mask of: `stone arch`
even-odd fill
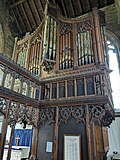
[[[113,31],[107,30],[106,31],[106,35],[116,46],[119,50],[120,53],[120,40],[117,36],[117,35],[112,32]]]

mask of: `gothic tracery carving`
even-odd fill
[[[91,21],[89,19],[88,21],[84,21],[77,24],[77,30],[78,32],[82,32],[90,30],[92,30]]]
[[[90,118],[89,116],[90,120],[90,124],[92,124],[92,122],[94,122],[104,126],[109,126],[112,122],[114,119],[114,112],[109,110],[107,104],[102,104],[104,105],[89,105],[89,112]]]
[[[42,108],[40,111],[40,113],[39,118],[40,116],[39,124],[44,124],[47,120],[49,124],[51,124],[55,122],[55,108]]]
[[[85,110],[83,106],[75,106],[71,107],[60,107],[59,110],[59,123],[66,123],[67,125],[67,121],[70,120],[68,119],[72,117],[73,118],[76,120],[76,123],[85,122]]]
[[[72,29],[72,24],[66,23],[61,23],[61,28],[60,32],[61,34],[65,34],[71,31]]]
[[[99,124],[102,118],[105,114],[105,107],[104,109],[103,105],[90,105],[89,108],[90,119],[91,123],[92,121],[96,122],[96,120]]]
[[[7,109],[7,100],[6,100],[2,98],[0,98],[0,116],[4,115],[4,117]]]

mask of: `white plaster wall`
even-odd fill
[[[119,153],[117,154],[120,154],[120,117],[116,117],[115,119],[116,120],[111,123],[113,124],[111,124],[109,129],[108,130],[109,144],[109,148],[108,157],[109,155],[113,155],[114,150],[115,151]]]

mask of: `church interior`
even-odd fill
[[[91,160],[119,160],[120,158],[120,92],[120,0],[0,0],[0,160]]]

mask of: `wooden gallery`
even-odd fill
[[[28,28],[26,26],[26,33],[19,37],[15,38],[12,56],[8,58],[5,53],[0,53],[0,116],[2,120],[0,139],[0,160],[18,160],[22,159],[37,160],[104,160],[109,149],[108,136],[107,128],[111,124],[114,117],[114,112],[109,74],[110,73],[106,43],[106,22],[104,13],[97,4],[97,0],[84,0],[80,0],[81,3],[87,4],[88,1],[92,4],[89,10],[85,11],[85,5],[81,11],[82,15],[78,16],[78,11],[74,9],[75,2],[80,5],[79,0],[66,0],[61,2],[55,1],[44,1],[43,6],[43,12],[39,13],[39,7],[37,4],[42,3],[42,0],[35,0],[31,2],[27,0],[17,0],[19,1],[10,0],[9,5],[13,13],[13,14],[21,33],[22,20],[23,22],[31,24]],[[17,124],[22,125],[22,129],[25,133],[27,126],[31,126],[32,137],[23,140],[26,144],[30,140],[31,144],[28,148],[22,145],[21,138],[17,131],[16,137],[15,135],[16,127]],[[33,13],[32,17],[39,16],[40,22],[35,22],[40,24],[34,29],[29,16],[26,22],[25,22],[25,18],[28,14],[26,10],[27,4],[31,9],[31,3],[36,9],[36,15]],[[68,17],[72,11],[67,8],[67,1],[72,5],[75,15],[70,17]],[[17,11],[21,16],[21,24],[19,24],[19,20],[16,16]],[[30,149],[27,157],[23,157],[23,152],[27,153],[26,149]],[[10,130],[9,140],[6,141],[9,126]],[[103,0],[104,4],[108,5],[108,0]],[[62,12],[61,6],[57,5],[61,3],[64,7]],[[18,157],[18,151],[20,155]]]

